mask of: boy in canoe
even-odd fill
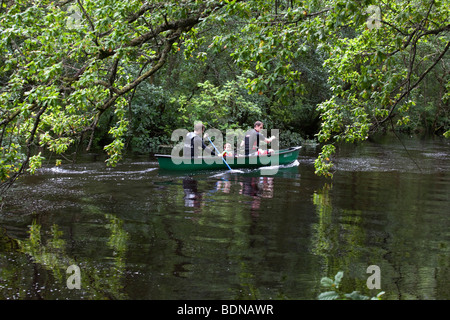
[[[233,157],[233,152],[232,147],[230,143],[226,143],[224,146],[224,150],[221,154],[222,157]]]

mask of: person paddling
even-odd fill
[[[215,155],[214,150],[207,146],[205,144],[202,137],[205,129],[205,127],[201,122],[194,125],[194,131],[190,132],[186,135],[184,144],[183,153],[184,157],[188,157],[192,158],[197,157],[202,155],[200,147],[204,150],[206,149],[207,154]]]
[[[245,155],[251,155],[255,154],[257,155],[261,155],[273,152],[273,149],[265,150],[259,150],[259,146],[261,141],[263,141],[268,144],[272,142],[276,137],[274,136],[267,138],[260,132],[263,128],[263,123],[260,121],[255,121],[254,128],[246,132],[244,139],[241,144],[241,148],[245,145]]]

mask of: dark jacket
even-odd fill
[[[255,130],[256,129],[252,129],[248,131],[247,131],[244,138],[245,146],[245,155],[255,152],[259,149],[260,141],[264,141],[265,140],[265,136],[261,133]]]
[[[186,135],[184,145],[183,152],[183,156],[192,158],[196,157],[200,157],[204,154],[202,154],[202,150],[206,149],[208,154],[215,155],[215,153],[212,149],[205,145],[203,139],[194,132],[191,132]]]

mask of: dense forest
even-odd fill
[[[0,5],[0,169],[1,191],[5,190],[23,173],[32,173],[50,158],[58,165],[65,159],[73,159],[73,153],[100,151],[107,153],[107,165],[115,165],[128,152],[148,153],[170,143],[171,132],[178,128],[192,129],[194,121],[201,120],[208,127],[222,130],[251,127],[256,120],[263,120],[267,129],[280,128],[280,146],[295,145],[306,139],[315,140],[322,144],[322,150],[315,163],[316,173],[330,176],[331,160],[338,143],[363,141],[376,132],[390,130],[450,136],[450,55],[450,2],[434,0],[403,0],[387,1],[359,0],[262,0],[225,1],[57,0],[53,1],[1,0]]]

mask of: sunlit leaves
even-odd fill
[[[114,166],[121,157],[129,122],[126,118],[126,108],[129,104],[128,93],[146,79],[140,77],[144,74],[148,77],[147,72],[159,70],[164,64],[174,41],[201,21],[192,16],[208,15],[223,4],[212,1],[176,1],[158,2],[95,0],[61,2],[41,1],[14,1],[2,8],[0,19],[0,62],[1,142],[3,159],[9,159],[1,162],[2,182],[13,174],[27,169],[21,164],[31,164],[30,172],[34,172],[40,158],[27,159],[40,147],[57,154],[63,154],[83,138],[89,137],[88,149],[93,139],[93,134],[101,115],[111,107],[113,116],[109,133],[114,140],[104,148],[110,158],[107,163]],[[195,29],[189,34],[195,39]]]
[[[232,39],[238,41],[239,45],[236,47],[235,41],[235,49],[231,56],[234,58],[237,65],[246,70],[255,71],[255,76],[249,80],[247,86],[250,91],[255,93],[264,92],[278,84],[282,80],[287,81],[284,86],[279,87],[275,95],[279,97],[283,97],[286,90],[301,90],[300,81],[301,74],[293,63],[308,51],[306,46],[301,47],[301,50],[298,49],[299,37],[295,30],[276,30],[271,26],[258,25],[259,20],[247,25],[241,30],[240,39]],[[230,41],[230,39],[223,39],[223,41]],[[258,35],[255,40],[254,34]]]
[[[45,158],[41,156],[41,153],[38,153],[38,154],[31,157],[30,156],[29,163],[29,168],[26,170],[29,172],[33,174],[34,174],[36,170],[42,166],[42,162]]]
[[[315,161],[315,173],[322,176],[331,177],[334,175],[331,171],[333,164],[330,159],[331,159],[336,150],[335,146],[331,144],[327,144],[322,148],[322,152],[319,155]]]
[[[127,102],[124,98],[120,98],[117,102],[115,110],[115,115],[118,119],[115,125],[110,128],[108,133],[112,136],[114,140],[109,144],[104,147],[104,151],[105,150],[109,157],[106,161],[107,164],[111,166],[115,166],[122,158],[124,150],[124,137],[128,130],[128,126],[129,122],[126,118],[126,111],[125,109]]]
[[[16,143],[11,143],[9,146],[0,148],[0,181],[4,181],[10,179],[12,175],[16,173],[20,169],[16,164],[23,160],[25,156],[21,152],[21,146]]]
[[[436,41],[442,38],[439,30],[444,30],[449,18],[449,13],[433,2],[423,1],[404,2],[399,0],[388,5],[378,4],[382,8],[378,11],[381,21],[376,28],[367,28],[358,15],[350,1],[336,1],[327,26],[341,32],[331,32],[332,37],[327,41],[333,45],[328,47],[329,56],[324,65],[330,72],[329,82],[334,96],[320,105],[322,126],[318,135],[319,141],[329,143],[344,141],[349,142],[365,140],[370,130],[374,130],[383,123],[396,115],[396,126],[406,126],[410,121],[415,101],[418,97],[413,90],[425,75],[420,74],[433,64],[427,56],[433,55],[435,59],[439,56],[449,39],[437,45]],[[321,173],[328,163],[322,161],[322,156],[316,162],[316,170]],[[344,17],[348,18],[346,27],[342,27]],[[352,33],[345,30],[352,26]],[[435,42],[433,46],[429,46],[429,41]],[[323,149],[325,155],[329,150]]]

